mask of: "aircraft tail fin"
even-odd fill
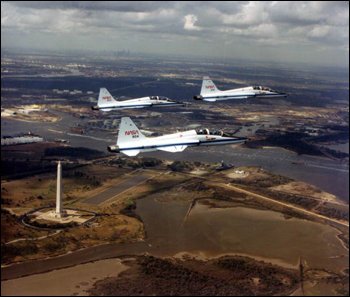
[[[205,76],[204,78],[203,76],[203,81],[200,95],[207,95],[211,93],[217,92],[221,92],[220,91],[215,85],[211,79],[207,76]]]
[[[117,145],[120,146],[127,143],[132,143],[146,138],[132,120],[128,117],[123,117],[122,116],[121,121],[119,128],[119,132],[118,136]]]
[[[98,105],[99,107],[108,106],[116,102],[118,100],[115,100],[111,94],[110,94],[106,88],[100,88],[100,91],[98,101]]]

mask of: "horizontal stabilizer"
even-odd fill
[[[215,102],[217,100],[215,99],[202,99],[205,101],[211,102]]]
[[[173,152],[173,153],[177,152],[181,152],[187,148],[187,146],[185,145],[178,145],[178,146],[162,147],[157,149],[160,150],[168,152]]]
[[[135,156],[140,153],[140,150],[122,150],[124,151],[120,151],[130,157]]]

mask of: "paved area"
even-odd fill
[[[95,205],[98,205],[112,198],[133,187],[149,179],[150,177],[149,175],[145,174],[140,174],[138,175],[130,178],[116,185],[115,185],[108,189],[84,201],[83,203]]]

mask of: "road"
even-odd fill
[[[254,193],[250,191],[244,190],[238,187],[230,185],[229,183],[228,185],[222,184],[216,184],[217,186],[226,187],[242,193],[250,195],[259,199],[263,199],[263,200],[279,204],[280,205],[302,212],[308,215],[314,216],[322,219],[336,223],[344,226],[349,227],[349,223],[347,222],[342,221],[330,218],[307,210],[287,203],[275,200],[259,194]]]
[[[130,189],[144,182],[150,178],[150,176],[141,174],[130,178],[118,184],[113,186],[106,190],[86,200],[82,203],[97,205],[101,204]]]
[[[80,250],[57,257],[25,262],[20,264],[11,265],[6,267],[2,267],[1,272],[1,279],[3,280],[16,278],[49,271],[73,266],[98,260],[126,255],[142,254],[151,250],[147,242],[135,242],[131,244],[106,244]],[[342,225],[342,226],[349,227],[349,223],[329,218],[290,204],[272,199],[268,197],[248,191],[232,185],[219,182],[215,182],[215,186],[217,186],[247,194],[256,198],[278,204],[309,215]],[[206,181],[213,182],[211,178],[186,173],[182,173],[185,175],[202,179]],[[158,172],[151,170],[143,170],[141,171]]]
[[[346,227],[349,227],[349,223],[335,219],[330,218],[313,212],[300,207],[283,202],[274,199],[246,190],[240,188],[233,185],[215,181],[215,182],[214,186],[218,186],[231,189],[254,197],[260,199],[281,205],[292,209],[306,214],[312,216],[336,223]],[[212,178],[209,178],[202,176],[195,175],[187,173],[181,173],[183,174],[194,177],[203,179],[212,183],[213,182]]]

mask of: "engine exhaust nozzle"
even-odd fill
[[[119,146],[115,145],[111,145],[113,146],[108,146],[108,148],[107,148],[109,152],[114,153],[119,153],[120,151]]]

